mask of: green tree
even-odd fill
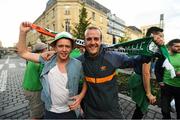
[[[79,39],[83,39],[84,41],[84,33],[86,29],[90,24],[90,19],[87,19],[87,13],[84,2],[83,4],[80,5],[82,5],[82,9],[80,10],[79,19],[79,23],[77,24],[75,24],[75,26],[73,30],[73,33],[74,37],[78,38]]]
[[[125,37],[120,37],[122,38],[119,38],[118,42],[120,43],[128,41],[129,40]]]
[[[130,38],[126,32],[124,36],[124,37],[119,38],[118,42],[120,43],[125,42],[129,40],[130,40]]]

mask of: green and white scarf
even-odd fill
[[[165,45],[162,45],[161,47],[160,45],[160,49],[164,57],[166,58],[162,66],[163,67],[165,67],[165,69],[169,70],[171,74],[171,78],[174,78],[176,76],[174,67],[171,65],[170,56],[169,58],[169,53]]]

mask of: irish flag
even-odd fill
[[[161,45],[163,46],[160,46],[160,49],[164,57],[166,58],[164,62],[162,67],[164,67],[168,70],[169,70],[171,74],[171,78],[174,78],[176,76],[174,67],[172,66],[170,62],[171,62],[169,57],[169,53],[165,45]]]

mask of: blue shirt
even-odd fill
[[[39,57],[39,62],[45,65],[40,76],[41,83],[43,87],[41,94],[41,99],[44,101],[46,110],[49,110],[51,106],[52,103],[50,95],[51,93],[50,86],[49,88],[48,75],[49,71],[56,65],[57,59],[57,54],[55,54],[49,61],[45,61],[42,57]],[[82,65],[80,61],[76,59],[72,58],[71,57],[66,66],[68,79],[68,80],[66,88],[70,90],[69,91],[73,92],[74,95],[77,95],[78,91],[79,80],[83,79],[84,77]]]

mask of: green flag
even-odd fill
[[[171,74],[171,78],[174,78],[176,76],[174,67],[171,65],[170,56],[169,58],[169,53],[165,45],[160,46],[160,49],[164,57],[166,58],[164,62],[162,67],[164,67],[168,70],[169,70]]]

